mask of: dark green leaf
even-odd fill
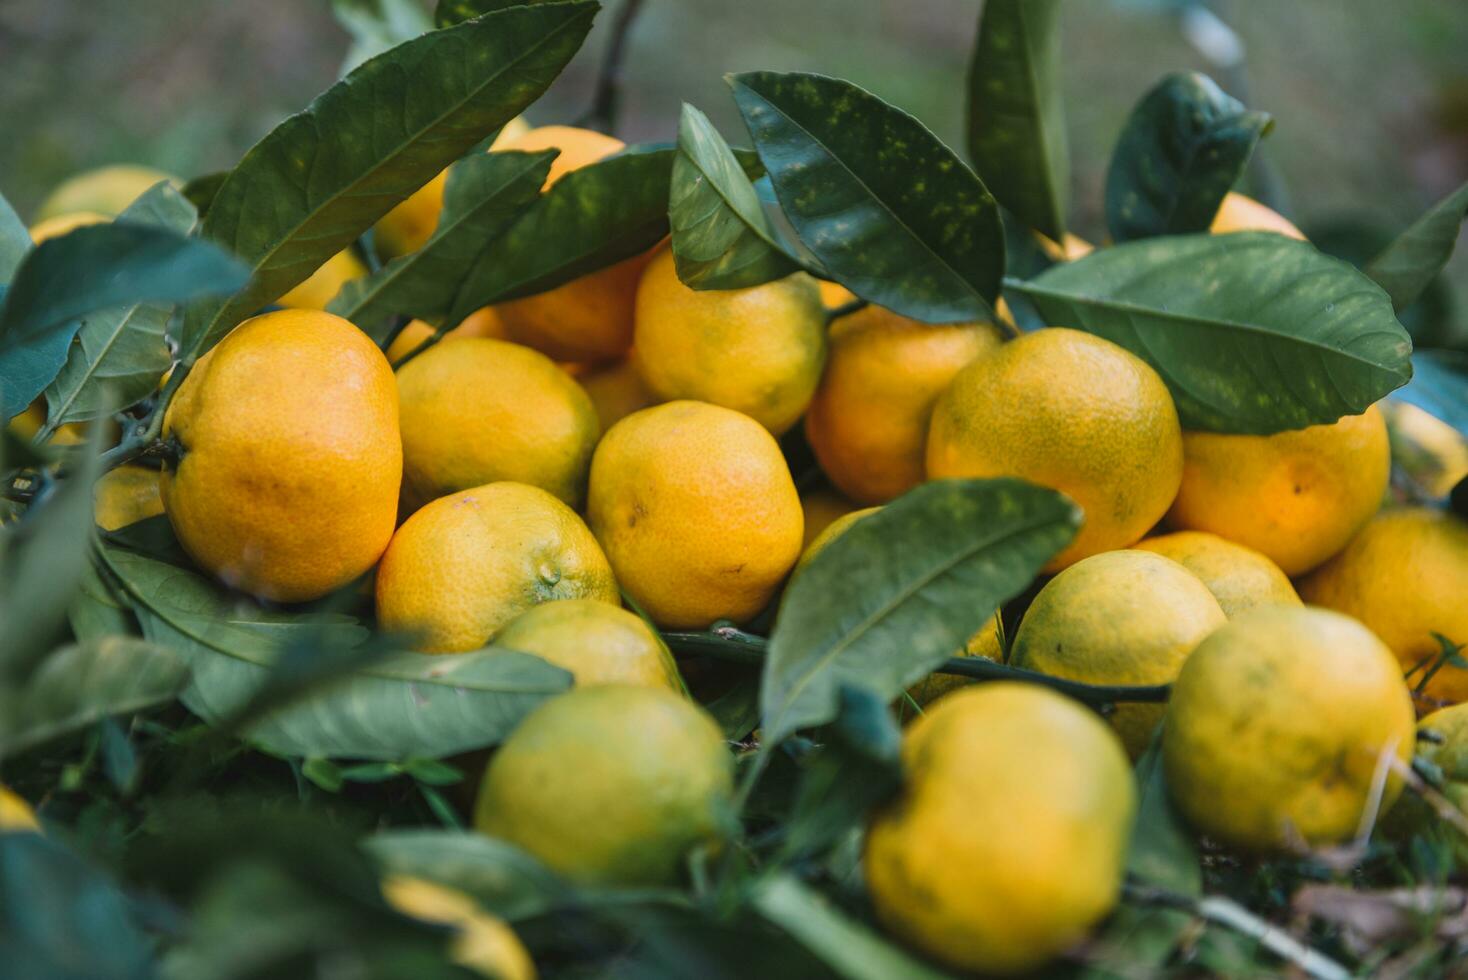
[[[570,889],[536,859],[511,844],[473,832],[434,830],[406,830],[380,833],[363,839],[363,846],[386,872],[418,877],[460,890],[471,896],[492,913],[512,921],[540,915],[569,901]]]
[[[924,484],[851,527],[820,552],[788,586],[765,661],[761,702],[765,743],[772,746],[797,729],[823,724],[837,717],[840,690],[845,684],[866,688],[887,701],[928,674],[964,643],[999,606],[1029,585],[1046,562],[1070,542],[1081,522],[1078,508],[1060,493],[1013,479],[947,480]]]
[[[434,25],[440,28],[449,27],[470,19],[512,6],[546,1],[544,0],[439,0],[434,15]]]
[[[99,749],[104,773],[117,791],[124,796],[129,796],[136,790],[141,774],[141,768],[137,753],[127,732],[110,716],[102,719],[98,727],[100,744]]]
[[[888,980],[898,976],[910,980],[941,980],[949,975],[928,966],[864,925],[849,917],[826,898],[786,872],[768,875],[755,889],[751,901],[755,909],[767,920],[795,938],[848,980]]]
[[[1128,853],[1127,872],[1135,879],[1182,895],[1197,896],[1202,895],[1203,883],[1199,852],[1193,837],[1174,810],[1166,788],[1160,749],[1160,739],[1154,736],[1152,743],[1137,762],[1135,769],[1139,804]]]
[[[1003,231],[995,202],[981,181],[919,121],[848,82],[816,75],[761,72],[733,76],[730,80],[737,103],[791,226],[831,277],[862,298],[923,321],[952,322],[992,318],[1004,267]]]
[[[330,760],[319,758],[310,758],[303,761],[301,765],[301,775],[318,787],[329,793],[335,793],[340,791],[344,783],[343,771]]]
[[[1163,237],[1108,247],[1013,286],[1032,300],[1050,324],[1075,327],[1116,342],[1149,362],[1169,386],[1185,429],[1261,434],[1332,422],[1344,415],[1359,413],[1410,378],[1410,341],[1381,289],[1348,264],[1321,254],[1312,245],[1271,233]]]
[[[0,692],[0,705],[9,697],[10,709],[0,713],[0,756],[14,754],[58,737],[86,728],[108,717],[128,715],[174,699],[185,683],[188,675],[183,661],[171,651],[138,639],[113,635],[65,647],[50,654],[24,684],[8,695]]]
[[[719,696],[704,704],[705,709],[713,716],[729,741],[741,741],[759,726],[759,682],[757,676],[751,675],[735,679]]]
[[[40,467],[54,460],[56,452],[54,448],[28,440],[8,426],[0,429],[0,472],[24,468]]]
[[[54,840],[35,833],[0,834],[0,962],[5,976],[19,980],[145,980],[155,975],[150,943],[133,920],[133,908],[113,883]]]
[[[415,759],[402,764],[401,769],[417,781],[438,786],[458,785],[464,781],[464,774],[452,765],[433,759]]]
[[[726,142],[701,111],[685,102],[680,119],[677,156],[674,161],[668,207],[675,264],[679,278],[690,287],[704,289],[728,289],[754,286],[786,276],[800,267],[785,251],[761,204],[756,190]]]
[[[47,402],[47,427],[109,415],[153,393],[172,360],[163,335],[173,308],[167,304],[135,303],[99,311],[84,318],[61,371],[44,392]],[[195,207],[167,182],[160,182],[127,207],[117,219],[157,227],[188,235],[196,223]]]
[[[227,300],[195,305],[187,313],[182,330],[181,359],[189,364],[240,321],[309,277],[321,264],[355,240],[386,213],[539,96],[582,43],[598,6],[594,1],[514,7],[412,40],[368,61],[322,95],[303,112],[286,120],[249,151],[221,186],[203,221],[203,235],[229,245],[253,270],[248,285]]]
[[[1468,209],[1468,181],[1430,209],[1365,266],[1363,271],[1386,290],[1396,310],[1401,311],[1419,297],[1445,265],[1452,254]]]
[[[218,171],[193,178],[183,186],[181,193],[195,207],[199,220],[204,217],[223,183],[229,175],[229,171]]]
[[[83,575],[77,592],[67,612],[67,618],[76,639],[82,643],[113,636],[133,636],[139,632],[138,624],[128,608],[115,596],[110,585],[104,580],[95,563],[90,563]]]
[[[537,199],[556,151],[535,154],[512,152],[471,155],[451,166],[445,190],[443,208],[435,233],[419,250],[392,260],[372,275],[348,282],[327,308],[356,324],[381,344],[397,315],[412,316],[440,324],[456,305],[456,296],[470,288],[478,257],[522,210]]]
[[[1412,357],[1414,375],[1411,382],[1397,393],[1397,397],[1420,408],[1452,426],[1468,438],[1468,353],[1437,350],[1418,350]]]
[[[1257,142],[1273,128],[1273,120],[1267,113],[1251,110],[1221,90],[1211,78],[1196,72],[1170,74],[1144,96],[1128,118],[1110,162],[1105,192],[1107,223],[1113,239],[1118,242],[1153,236],[1207,231],[1224,197],[1243,174]]]
[[[27,229],[6,198],[0,194],[0,285],[9,283],[26,252],[33,246]]]
[[[350,766],[340,770],[340,777],[346,781],[369,783],[385,782],[403,776],[403,768],[395,763],[366,763],[358,765]]]
[[[1070,167],[1060,79],[1059,0],[985,0],[968,76],[968,146],[975,168],[998,199],[1029,226],[1060,242],[1064,237],[1069,195]]]
[[[571,675],[534,657],[516,652],[489,649],[472,653],[436,656],[407,652],[366,660],[361,668],[314,695],[275,710],[247,725],[245,736],[276,754],[330,758],[399,759],[442,756],[497,743],[539,702],[569,687]],[[347,655],[366,638],[366,630],[346,619],[267,611],[225,592],[193,572],[109,546],[102,549],[110,570],[123,582],[148,638],[181,653],[192,670],[192,681],[182,697],[186,706],[209,721],[229,718],[246,706],[268,681],[294,641],[330,643]]]
[[[632,147],[622,153],[567,173],[483,250],[467,276],[446,322],[458,322],[485,305],[545,291],[648,250],[668,233],[667,197],[674,150],[666,147]]]
[[[340,74],[345,75],[367,60],[432,29],[434,25],[422,0],[332,0],[332,10],[337,20],[353,39],[344,59]]]
[[[117,222],[81,227],[39,245],[22,260],[0,309],[0,420],[8,419],[22,410],[58,375],[81,317],[108,308],[141,301],[176,302],[233,291],[245,281],[245,269],[218,247],[159,227]]]
[[[900,759],[901,733],[888,708],[888,700],[861,686],[843,686],[840,690],[840,708],[836,719],[826,732],[823,745],[805,765],[786,830],[783,853],[788,860],[814,856],[865,824],[872,810],[898,790],[902,777]]]
[[[22,522],[0,527],[0,686],[25,680],[56,639],[65,622],[68,606],[89,566],[88,544],[93,528],[92,488],[99,473],[98,457],[89,444],[74,460],[72,475],[64,479],[56,491],[32,503]]]

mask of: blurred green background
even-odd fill
[[[1463,0],[1292,0],[1218,0],[1203,7],[1236,32],[1246,59],[1238,71],[1218,67],[1185,37],[1208,19],[1166,0],[1073,0],[1065,7],[1063,43],[1075,187],[1075,226],[1086,238],[1100,235],[1101,186],[1114,137],[1134,100],[1165,72],[1190,68],[1207,71],[1251,105],[1274,113],[1278,127],[1262,146],[1268,169],[1280,179],[1265,189],[1310,232],[1357,240],[1365,229],[1388,235],[1468,176],[1468,3]],[[334,81],[349,41],[326,0],[5,0],[0,5],[0,107],[0,188],[26,217],[53,184],[76,171],[111,162],[140,162],[188,176],[228,167],[264,132]],[[758,68],[811,70],[850,78],[919,116],[952,145],[961,145],[964,71],[980,5],[970,0],[648,0],[630,38],[621,135],[629,141],[672,138],[681,100],[699,105],[734,142],[747,142],[721,78],[726,72]],[[531,116],[536,122],[571,121],[584,109],[612,18],[607,10],[588,45]],[[1446,279],[1458,294],[1453,310],[1468,309],[1468,248],[1460,248]]]

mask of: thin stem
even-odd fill
[[[437,344],[445,335],[446,331],[436,330],[401,358],[391,365],[394,371]]]
[[[591,106],[579,122],[580,125],[610,134],[615,132],[621,104],[627,41],[632,26],[641,10],[644,0],[624,0],[612,27],[606,53],[596,80]]]
[[[1182,910],[1247,936],[1317,980],[1349,980],[1351,973],[1341,964],[1298,941],[1287,932],[1253,914],[1232,900],[1218,896],[1191,897],[1153,887],[1128,885],[1125,890],[1128,900],[1138,904]]]
[[[858,297],[840,306],[830,309],[827,313],[827,325],[840,318],[856,313],[870,305],[869,301]]]
[[[1092,685],[998,663],[979,657],[949,657],[936,669],[936,673],[960,676],[982,681],[1013,680],[1043,685],[1092,705],[1120,703],[1163,703],[1170,694],[1170,685]],[[762,665],[767,642],[765,638],[729,627],[706,632],[665,632],[662,638],[675,653],[707,656],[725,661],[750,665]]]

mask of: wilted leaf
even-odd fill
[[[823,896],[787,873],[773,873],[757,885],[751,898],[754,908],[767,920],[791,935],[848,980],[888,980],[899,977],[915,980],[941,980],[949,975],[928,966],[866,926],[852,919]]]
[[[789,256],[764,211],[755,188],[729,146],[703,113],[687,103],[683,104],[668,207],[672,236],[672,247],[678,278],[690,287],[704,289],[730,289],[757,285],[788,275],[800,266]]]
[[[169,304],[137,303],[103,310],[84,317],[61,372],[46,389],[48,427],[104,416],[133,404],[154,392],[172,360],[163,335],[173,308]],[[197,222],[193,205],[168,183],[162,182],[143,194],[122,213],[117,220],[153,226],[188,235]]]
[[[973,165],[998,200],[1030,226],[1059,242],[1065,233],[1069,194],[1070,167],[1060,79],[1059,0],[985,0],[968,76],[968,144]]]
[[[800,240],[814,253],[828,274],[857,295],[918,320],[952,322],[992,318],[1004,267],[1003,233],[996,204],[982,182],[918,120],[850,83],[812,74],[760,72],[731,76],[734,96],[784,211]]]
[[[1430,209],[1365,266],[1365,273],[1383,287],[1391,298],[1394,308],[1399,312],[1416,300],[1445,266],[1453,251],[1465,218],[1468,214],[1468,182],[1466,182]]]
[[[11,710],[0,714],[0,755],[13,754],[86,727],[111,716],[127,715],[174,699],[188,678],[183,660],[170,651],[132,637],[110,636],[64,647],[48,655],[25,683],[10,694]]]
[[[279,708],[248,724],[244,733],[251,741],[279,754],[329,758],[401,759],[442,756],[498,743],[535,705],[570,686],[570,675],[528,654],[490,649],[472,653],[436,656],[407,652],[375,658],[318,693]],[[190,709],[210,722],[230,718],[246,706],[270,679],[288,645],[304,637],[339,648],[339,656],[367,639],[367,631],[349,618],[267,611],[240,597],[230,595],[193,572],[107,545],[102,552],[111,571],[124,585],[149,639],[176,651],[188,661],[193,676],[181,699]]]
[[[535,154],[514,152],[472,154],[451,167],[445,189],[443,209],[434,235],[418,250],[394,259],[371,276],[349,282],[327,308],[359,326],[381,344],[395,315],[408,315],[436,323],[443,320],[456,305],[457,294],[473,287],[472,278],[478,257],[523,209],[536,200],[556,151]]]
[[[765,743],[772,745],[798,729],[826,723],[837,716],[842,686],[863,687],[885,700],[894,697],[942,663],[1004,602],[1028,586],[1046,562],[1070,542],[1080,524],[1079,510],[1060,493],[1015,479],[949,480],[924,484],[856,524],[830,543],[789,583],[765,661],[761,702]]]
[[[1153,236],[1207,231],[1225,195],[1243,173],[1258,141],[1270,131],[1274,122],[1267,113],[1251,110],[1221,90],[1211,78],[1196,72],[1170,74],[1144,96],[1128,118],[1110,162],[1105,192],[1108,229],[1117,242]]]
[[[0,284],[9,283],[22,258],[32,245],[27,228],[4,196],[0,194]]]
[[[541,915],[572,900],[571,889],[537,859],[509,843],[471,831],[435,830],[403,830],[384,832],[363,838],[362,845],[385,872],[422,878],[467,893],[494,914],[511,921]]]
[[[214,244],[191,239],[167,229],[132,223],[117,222],[82,227],[42,243],[24,257],[0,307],[0,420],[9,419],[26,407],[60,372],[81,316],[117,306],[139,302],[179,302],[238,289],[247,276],[241,265]]]
[[[1185,429],[1262,434],[1332,422],[1346,414],[1357,414],[1410,378],[1410,340],[1381,289],[1348,264],[1321,254],[1312,245],[1270,233],[1160,237],[1105,248],[1012,286],[1031,299],[1049,323],[1083,329],[1123,346],[1151,364],[1169,386]]]
[[[352,37],[352,43],[344,59],[340,74],[344,76],[367,60],[432,29],[434,25],[422,0],[332,0],[332,10],[337,20]]]
[[[598,6],[594,1],[514,7],[412,40],[368,61],[323,94],[303,112],[286,120],[251,149],[220,187],[203,221],[203,235],[229,245],[253,270],[248,285],[227,300],[195,305],[187,311],[182,331],[181,360],[191,363],[238,322],[302,281],[404,199],[539,96],[582,43]]]
[[[1411,382],[1396,393],[1397,397],[1420,408],[1452,426],[1468,438],[1468,353],[1439,350],[1417,350],[1412,357],[1414,373]]]
[[[457,323],[483,306],[545,291],[648,250],[668,233],[667,194],[674,150],[666,147],[633,147],[621,153],[566,174],[518,216],[501,235],[488,244],[465,277],[445,322]]]

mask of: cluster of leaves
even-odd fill
[[[1066,238],[1068,173],[1054,0],[988,0],[969,73],[969,165],[913,117],[849,82],[810,74],[753,72],[728,79],[754,149],[733,148],[696,107],[684,106],[675,145],[634,147],[541,189],[555,153],[484,152],[497,130],[537,99],[583,43],[597,3],[442,0],[431,24],[412,0],[338,0],[337,13],[357,38],[343,80],[269,134],[229,172],[149,191],[113,224],[81,229],[33,248],[19,219],[0,199],[0,396],[7,419],[43,395],[48,419],[34,444],[6,434],[0,464],[15,520],[0,531],[0,756],[6,780],[45,804],[55,836],[0,835],[0,959],[36,976],[293,976],[329,959],[365,976],[462,976],[442,958],[445,933],[389,911],[375,884],[384,870],[455,885],[516,925],[548,972],[873,977],[938,975],[872,930],[857,872],[861,824],[898,786],[897,730],[887,706],[1031,582],[1073,535],[1081,517],[1060,494],[1013,480],[924,485],[855,527],[815,558],[789,590],[768,640],[729,630],[668,639],[678,652],[716,658],[709,706],[736,743],[760,726],[762,741],[742,756],[742,835],[693,863],[691,891],[596,892],[573,887],[509,845],[461,830],[463,772],[570,676],[534,657],[500,648],[426,659],[375,631],[355,591],[304,608],[276,609],[229,591],[194,570],[161,518],[106,535],[91,528],[91,485],[104,467],[156,451],[164,406],[190,367],[239,321],[275,301],[447,166],[443,214],[427,244],[345,287],[330,305],[385,345],[408,316],[446,331],[479,307],[552,288],[670,239],[680,279],[698,290],[752,286],[802,269],[915,319],[938,323],[990,318],[1002,298],[1035,321],[1091,331],[1132,350],[1159,370],[1189,428],[1266,434],[1359,412],[1419,373],[1406,395],[1468,432],[1463,352],[1417,353],[1398,319],[1445,263],[1468,204],[1468,187],[1436,206],[1360,270],[1280,235],[1201,235],[1272,123],[1195,73],[1167,77],[1140,101],[1117,144],[1105,192],[1112,247],[1051,267],[1033,237]],[[1242,893],[1224,857],[1205,872],[1192,838],[1176,825],[1150,757],[1138,769],[1144,802],[1130,864],[1134,898],[1112,920],[1087,971],[1193,962],[1227,972],[1268,952],[1300,959],[1249,912],[1212,892]],[[1440,874],[1441,852],[1370,855],[1388,881]],[[92,422],[94,439],[72,450],[47,444],[61,424]],[[122,422],[122,442],[100,455],[98,430],[110,415]],[[1097,707],[1121,696],[1165,696],[1067,686]],[[976,676],[1027,676],[1003,665],[972,665]],[[1277,913],[1282,895],[1267,894],[1253,905]],[[1311,861],[1280,875],[1325,874]]]

